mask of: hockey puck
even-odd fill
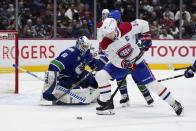
[[[76,117],[77,119],[82,120],[82,117],[78,117],[80,116]]]

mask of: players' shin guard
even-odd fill
[[[181,104],[179,102],[175,100],[171,94],[171,92],[165,87],[161,84],[156,81],[154,81],[146,85],[148,89],[153,91],[154,92],[161,98],[169,104],[174,110],[178,116],[182,114],[183,114],[183,108]]]
[[[113,101],[109,101],[111,97],[111,86],[109,82],[109,81],[111,78],[111,76],[104,70],[100,70],[102,71],[99,71],[96,73],[95,78],[98,83],[100,94],[100,100],[104,102],[108,102],[107,103],[106,105],[99,105],[101,106],[96,108],[98,116],[99,115],[113,115],[114,113],[113,108],[114,110],[114,106]]]
[[[129,106],[129,98],[127,89],[127,85],[126,80],[124,80],[119,90],[120,90],[121,96],[120,104],[122,104],[122,107],[126,107]],[[117,83],[118,87],[121,82],[121,80],[117,80]]]
[[[144,97],[148,105],[151,106],[152,105],[154,101],[151,95],[150,94],[149,90],[147,89],[145,85],[137,85],[139,89]]]

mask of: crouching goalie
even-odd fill
[[[50,101],[51,101],[56,104],[79,104],[82,103],[78,100],[70,96],[64,89],[69,90],[75,84],[87,75],[88,75],[89,72],[85,70],[85,66],[87,65],[93,69],[94,69],[96,61],[92,56],[90,52],[89,45],[89,41],[87,37],[86,36],[82,36],[78,38],[78,39],[75,46],[68,48],[62,52],[60,53],[58,57],[51,61],[48,71],[45,72],[45,81],[42,93],[42,97],[40,103],[44,105],[45,102]],[[98,86],[96,81],[93,75],[91,73],[87,78],[82,81],[79,85],[70,90],[72,92],[82,97],[91,97],[90,102],[89,100],[86,104],[90,103],[98,97],[99,93],[100,92],[95,93]],[[62,95],[65,94],[66,92],[66,95]]]

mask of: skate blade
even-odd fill
[[[125,103],[121,103],[121,105],[124,109],[125,108],[130,106],[129,102]]]
[[[113,109],[111,110],[107,110],[101,111],[97,110],[96,114],[99,115],[114,115],[115,113]]]
[[[153,107],[154,106],[153,102],[149,104],[147,103],[146,107]]]

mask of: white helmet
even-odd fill
[[[109,14],[109,10],[107,9],[103,9],[102,12],[102,14]]]
[[[116,27],[117,27],[117,23],[115,19],[111,18],[106,18],[103,22],[103,24],[101,28],[102,33],[103,37],[112,32],[115,31]]]
[[[80,36],[76,42],[76,46],[80,51],[82,54],[83,56],[85,54],[88,49],[89,49],[90,45],[89,39],[85,36]]]

